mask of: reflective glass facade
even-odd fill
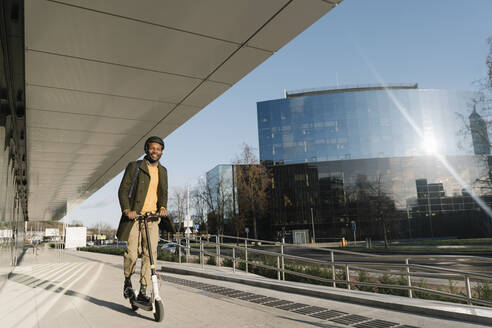
[[[332,93],[290,97],[257,103],[260,160],[287,163],[294,163],[352,159],[424,155],[435,148],[443,155],[473,154],[470,136],[460,133],[468,122],[468,118],[472,111],[474,92],[464,91],[413,88],[408,89],[352,91],[348,92],[339,91]]]
[[[301,229],[312,231],[314,226],[317,241],[327,241],[343,237],[353,240],[352,221],[356,224],[358,239],[369,238],[383,239],[385,234],[391,239],[452,236],[465,237],[482,237],[492,235],[492,219],[470,194],[470,189],[490,207],[492,206],[492,183],[489,133],[484,119],[480,116],[481,110],[474,102],[475,93],[466,91],[427,89],[418,89],[416,85],[377,87],[305,91],[291,94],[282,99],[261,102],[257,103],[260,153],[260,158],[272,174],[271,206],[270,211],[272,237],[289,236],[289,232]]]
[[[459,237],[484,237],[492,235],[492,220],[477,203],[450,172],[443,163],[433,156],[413,156],[385,158],[333,161],[270,166],[272,176],[271,205],[270,213],[273,237],[279,237],[293,230],[306,229],[312,233],[312,226],[314,222],[317,241],[329,241],[343,237],[353,240],[350,221],[356,222],[358,239],[369,237],[375,239],[383,239],[382,221],[387,225],[388,238],[397,239],[452,236]],[[489,176],[488,163],[482,156],[471,155],[447,156],[446,161],[463,181],[470,182]],[[492,207],[491,185],[484,190],[477,186],[473,189],[489,207]]]

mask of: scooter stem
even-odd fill
[[[156,273],[154,260],[152,254],[152,248],[149,230],[148,228],[148,224],[147,217],[145,217],[144,220],[144,226],[146,235],[148,250],[150,265],[151,270],[152,288],[152,301],[153,313],[155,313],[155,304],[154,300],[161,300],[159,293],[159,289],[158,284]]]

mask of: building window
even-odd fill
[[[388,127],[392,124],[390,124],[390,119],[388,118],[384,118],[384,117],[380,119],[380,126],[384,127]]]

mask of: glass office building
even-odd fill
[[[285,98],[257,103],[260,153],[260,159],[271,169],[272,178],[271,217],[272,233],[278,236],[298,229],[315,230],[317,242],[343,236],[352,239],[351,222],[356,222],[358,238],[383,238],[383,224],[390,238],[453,236],[473,237],[492,234],[492,220],[472,196],[470,190],[480,197],[488,206],[492,206],[492,181],[490,171],[490,142],[485,121],[474,104],[475,93],[466,91],[427,89],[418,89],[417,85],[364,86],[304,91],[287,93]]]
[[[287,93],[285,98],[261,102],[257,102],[258,126],[260,153],[260,159],[283,164],[352,159],[426,155],[436,150],[445,155],[456,155],[473,154],[471,137],[462,131],[469,123],[469,116],[472,112],[474,93],[467,91],[432,89],[420,89],[415,85],[370,86],[321,90],[309,90]]]

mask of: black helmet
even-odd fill
[[[159,137],[155,136],[151,136],[146,140],[144,148],[145,153],[149,152],[148,151],[149,144],[153,142],[160,144],[162,146],[162,150],[164,150],[165,146],[163,140]]]

